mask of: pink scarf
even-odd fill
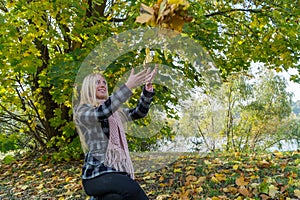
[[[114,168],[118,171],[122,172],[126,172],[130,175],[133,180],[134,178],[134,171],[132,162],[129,154],[129,150],[123,125],[119,115],[118,112],[114,112],[108,119],[109,123],[110,135],[104,163],[106,166]]]

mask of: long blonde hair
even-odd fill
[[[101,74],[97,73],[93,73],[88,75],[84,78],[82,85],[80,95],[80,104],[89,104],[95,106],[97,105],[96,94],[96,86],[97,76],[102,76]]]
[[[88,75],[83,80],[80,92],[80,101],[79,106],[83,104],[88,104],[92,106],[98,106],[99,104],[96,97],[96,84],[98,76],[105,77],[101,74],[96,72]],[[77,118],[77,114],[75,110],[74,120],[76,125],[76,128],[79,135],[83,152],[85,153],[88,151],[88,147],[85,141],[85,138],[79,126],[84,126]]]

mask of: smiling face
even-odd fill
[[[104,77],[100,75],[97,75],[96,80],[96,96],[97,100],[106,100],[108,97],[108,92],[107,83]]]

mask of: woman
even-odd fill
[[[156,73],[156,68],[151,72],[149,68],[135,74],[133,68],[126,83],[110,96],[108,96],[108,90],[105,78],[100,73],[93,73],[85,77],[82,84],[80,99],[80,103],[75,112],[75,121],[85,155],[84,164],[82,170],[82,177],[84,190],[89,196],[93,196],[98,199],[103,199],[112,200],[116,199],[131,200],[144,200],[148,199],[145,193],[136,181],[134,181],[134,172],[129,153],[127,142],[124,131],[123,122],[140,118],[145,117],[148,112],[154,93],[152,85],[152,81]],[[131,90],[143,84],[146,83],[137,106],[132,109],[120,109],[121,106],[132,94]]]

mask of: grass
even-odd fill
[[[206,199],[212,199],[216,200],[220,199],[300,199],[300,151],[295,151],[291,152],[280,152],[256,154],[228,153],[220,153],[203,156],[189,153],[173,156],[167,155],[165,160],[163,155],[155,156],[155,154],[143,157],[139,156],[134,156],[133,161],[139,163],[137,166],[142,169],[149,169],[136,174],[136,179],[147,193],[150,199],[171,200],[180,199],[184,200],[193,199],[197,200]],[[24,158],[13,160],[10,164],[1,162],[0,167],[0,199],[57,199],[61,200],[66,199],[88,199],[82,188],[80,177],[82,161],[77,161],[57,163],[52,163],[51,160],[40,157],[24,157]],[[167,161],[163,165],[161,164],[163,160]],[[157,157],[158,163],[155,162]]]

